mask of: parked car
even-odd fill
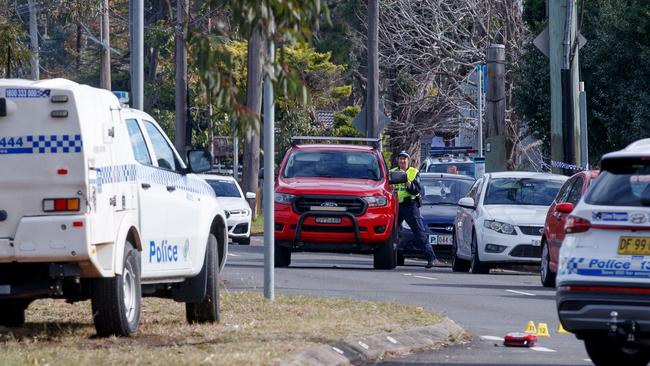
[[[420,173],[420,180],[423,190],[421,194],[422,201],[420,209],[424,225],[429,230],[428,242],[432,247],[437,258],[451,258],[453,226],[458,206],[459,199],[465,196],[475,182],[474,178],[465,175],[434,173]],[[413,243],[414,239],[413,234],[405,220],[400,229],[397,264],[404,265],[404,257],[424,258],[424,253],[416,248]]]
[[[457,271],[470,271],[474,273],[489,273],[490,268],[498,264],[517,263],[539,263],[541,238],[543,231],[544,220],[549,206],[567,177],[553,174],[529,172],[500,172],[486,174],[474,184],[467,196],[459,200],[459,207],[454,223],[454,243],[452,249],[452,270]]]
[[[142,295],[168,298],[185,303],[185,317],[189,323],[219,322],[219,274],[227,259],[226,217],[209,185],[194,174],[208,171],[212,157],[202,150],[188,150],[186,165],[163,130],[150,115],[123,105],[111,92],[61,79],[34,81],[0,78],[0,309],[0,325],[19,326],[25,322],[25,310],[33,300],[44,298],[57,298],[72,302],[91,300],[92,316],[98,336],[127,336],[136,331],[139,323]]]
[[[583,340],[588,354],[595,365],[647,365],[650,360],[650,139],[644,139],[631,144],[623,150],[607,154],[602,157],[600,175],[586,194],[575,206],[566,220],[565,237],[560,250],[560,260],[557,278],[557,309],[560,321],[564,328]]]
[[[544,227],[544,232],[541,243],[541,255],[540,276],[543,287],[554,287],[558,265],[559,251],[565,235],[564,228],[567,216],[571,212],[572,206],[576,205],[595,179],[598,177],[599,171],[593,170],[591,171],[584,171],[577,173],[565,182],[550,207],[547,214]]]
[[[251,220],[252,214],[251,208],[246,199],[252,199],[256,198],[256,194],[252,192],[248,192],[244,195],[238,183],[233,177],[211,174],[204,174],[199,176],[206,181],[211,186],[215,193],[217,200],[225,211],[227,218],[228,236],[236,243],[243,245],[250,245]]]
[[[405,172],[389,172],[381,152],[379,139],[334,138],[293,138],[291,148],[287,151],[275,183],[275,266],[280,267],[290,266],[292,252],[303,251],[322,252],[357,253],[374,254],[373,266],[377,269],[392,269],[396,266],[398,230],[396,226],[398,202],[391,185],[406,182]],[[303,144],[310,140],[333,143]],[[367,145],[351,145],[355,143]]]

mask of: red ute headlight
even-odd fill
[[[587,220],[573,215],[569,215],[566,220],[564,230],[566,234],[580,233],[588,231],[591,227],[591,223]]]

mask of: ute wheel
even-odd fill
[[[548,245],[545,240],[542,243],[542,249],[540,269],[540,276],[541,282],[544,287],[555,287],[556,273],[550,269],[550,252],[548,248]]]
[[[489,266],[480,261],[477,242],[475,233],[472,238],[471,251],[471,260],[469,269],[471,273],[476,274],[488,274],[490,270]]]
[[[291,256],[292,254],[291,249],[277,244],[275,244],[274,253],[274,267],[279,268],[288,267],[291,263]]]
[[[619,343],[615,342],[606,336],[592,336],[584,338],[585,348],[593,363],[597,366],[615,366],[619,365],[634,366],[646,366],[650,361],[650,349],[638,347],[640,348],[625,347]]]
[[[459,258],[457,252],[458,248],[456,240],[456,236],[454,234],[453,238],[452,251],[452,272],[468,272],[470,268],[470,261]]]
[[[140,253],[133,246],[127,239],[125,244],[123,260],[123,272],[110,278],[97,278],[92,280],[92,291],[91,302],[97,336],[103,337],[112,335],[119,336],[128,336],[137,330],[140,317],[141,303],[140,258]]]
[[[249,237],[237,239],[235,241],[240,245],[250,245],[250,235]]]
[[[2,300],[0,303],[0,325],[7,327],[17,327],[22,326],[25,322],[25,311],[29,304],[29,301],[21,300]]]
[[[405,258],[403,254],[398,252],[397,254],[396,261],[396,265],[399,266],[404,266],[405,264]]]
[[[373,265],[374,269],[394,269],[397,264],[397,245],[398,241],[397,234],[397,227],[394,227],[388,240],[380,245],[374,252]]]
[[[189,324],[198,323],[214,323],[220,321],[220,306],[219,283],[219,264],[218,243],[215,235],[211,233],[208,238],[206,249],[206,260],[205,262],[207,274],[207,279],[205,296],[201,302],[186,302],[186,318]]]

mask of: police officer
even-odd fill
[[[416,246],[425,253],[425,258],[427,261],[425,268],[432,268],[435,256],[431,247],[428,242],[427,230],[425,228],[419,209],[420,193],[421,189],[418,169],[409,166],[410,155],[405,151],[401,151],[398,155],[398,168],[391,169],[394,171],[400,170],[406,172],[407,176],[407,182],[402,184],[395,185],[398,195],[399,205],[398,228],[405,219],[414,235]]]

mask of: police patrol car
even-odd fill
[[[227,242],[226,219],[209,185],[191,173],[209,170],[211,161],[210,155],[200,150],[189,151],[187,167],[158,124],[147,113],[123,107],[113,93],[61,79],[34,82],[30,81],[0,79],[0,325],[17,326],[25,322],[24,311],[33,300],[46,297],[65,299],[70,302],[91,299],[95,325],[98,335],[129,335],[137,329],[140,315],[141,296],[165,297],[186,303],[186,317],[189,322],[211,322],[219,320],[218,276],[226,261]]]
[[[650,360],[650,138],[635,142],[623,150],[604,155],[601,162],[601,173],[587,193],[567,218],[565,229],[566,235],[560,250],[560,262],[557,280],[557,304],[559,316],[563,326],[584,341],[588,353],[595,365],[647,365]]]

